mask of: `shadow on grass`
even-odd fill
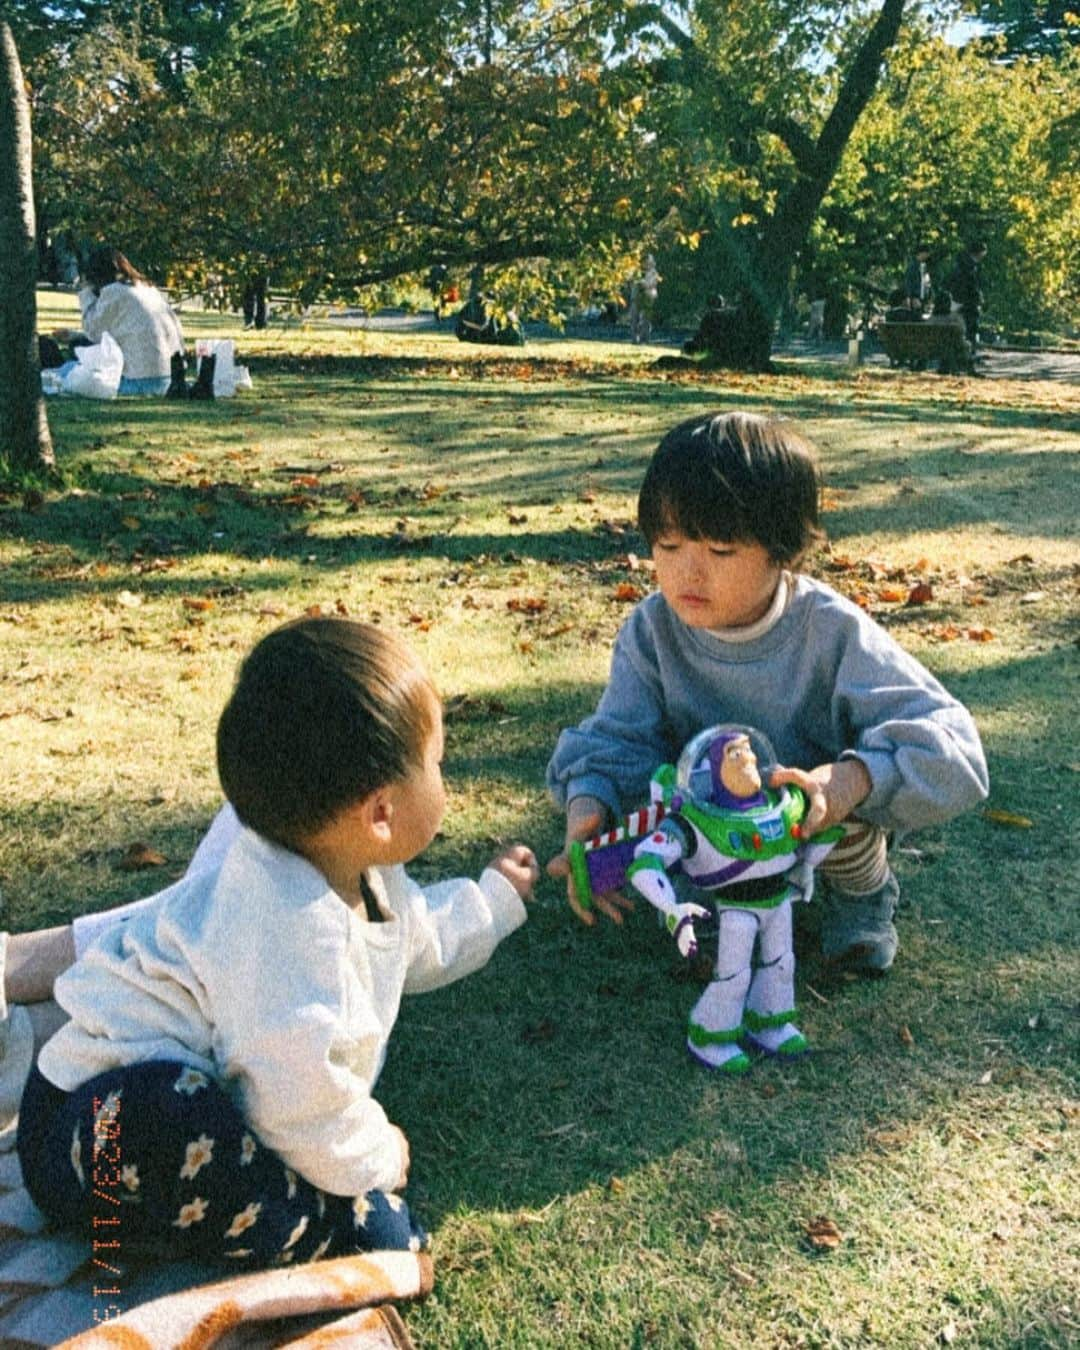
[[[381,1090],[385,1105],[414,1141],[416,1201],[431,1220],[466,1209],[541,1211],[553,1198],[608,1187],[608,1182],[667,1159],[671,1199],[698,1213],[753,1204],[760,1184],[830,1172],[830,1159],[870,1149],[873,1130],[938,1122],[956,1112],[989,1110],[1000,1093],[1029,1087],[1066,1092],[1068,1025],[1077,1015],[1075,951],[1080,869],[1071,832],[1062,839],[1060,808],[1072,785],[1063,755],[1076,754],[1077,736],[1060,685],[1062,653],[1050,653],[950,681],[978,712],[1006,703],[1022,720],[1040,714],[1040,733],[1017,745],[1007,735],[990,756],[993,780],[1014,784],[1036,830],[1006,830],[979,813],[912,837],[897,860],[905,902],[899,919],[903,952],[889,980],[851,983],[817,957],[821,912],[815,905],[797,914],[800,1020],[817,1052],[809,1060],[784,1068],[762,1061],[747,1079],[729,1083],[689,1062],[684,1049],[685,1017],[700,991],[643,904],[621,929],[605,923],[586,931],[573,919],[555,882],[545,882],[529,923],[495,956],[488,969],[450,989],[406,1003]],[[530,841],[553,852],[559,845],[557,822]]]

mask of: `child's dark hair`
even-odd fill
[[[401,779],[422,763],[426,743],[435,726],[438,698],[428,677],[403,642],[375,627],[345,619],[304,618],[282,626],[265,636],[244,659],[232,694],[219,720],[217,735],[218,770],[223,790],[243,823],[269,839],[295,850],[342,811],[380,787]]]
[[[663,437],[649,465],[638,496],[638,526],[651,547],[667,530],[676,530],[691,538],[760,543],[775,563],[795,564],[822,535],[818,525],[819,478],[813,448],[789,425],[757,415],[737,412],[708,414],[684,421]]]

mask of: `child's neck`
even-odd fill
[[[751,623],[736,627],[709,630],[712,636],[729,643],[749,642],[764,635],[779,622],[787,607],[794,584],[794,579],[791,573],[785,570],[780,573],[775,591],[764,613]]]

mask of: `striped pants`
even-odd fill
[[[819,875],[838,889],[850,895],[866,895],[874,893],[884,885],[890,872],[887,856],[888,839],[886,833],[880,828],[858,820],[845,821],[845,837],[837,843],[818,868]]]

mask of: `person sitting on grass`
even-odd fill
[[[205,1260],[224,1258],[259,1267],[373,1249],[418,1249],[427,1239],[402,1197],[410,1163],[407,1140],[372,1095],[403,994],[433,989],[483,967],[500,940],[520,925],[539,869],[523,844],[503,849],[476,882],[459,878],[420,889],[402,867],[431,843],[444,813],[442,710],[428,677],[402,643],[376,628],[344,619],[306,618],[272,631],[249,653],[217,727],[218,770],[228,801],[180,882],[148,900],[37,936],[38,969],[32,980],[34,936],[9,939],[15,993],[46,992],[48,959],[58,966],[76,949],[82,956],[55,981],[55,999],[68,1018],[43,1046],[21,1097],[17,1144],[27,1190],[49,1219],[90,1236],[106,1218],[120,1251]],[[104,1203],[96,1180],[102,1156],[113,1184]]]
[[[119,391],[120,395],[157,396],[166,394],[172,378],[172,356],[185,351],[181,323],[161,292],[116,248],[102,244],[92,250],[83,275],[85,285],[78,296],[82,314],[82,330],[54,329],[53,338],[78,345],[100,342],[106,331],[115,339],[124,357]],[[65,376],[75,363],[70,361],[58,369]]]
[[[987,796],[989,778],[978,734],[968,711],[859,607],[797,569],[818,530],[819,477],[811,446],[786,424],[744,413],[714,413],[686,420],[664,436],[648,467],[638,498],[638,524],[651,548],[659,592],[641,601],[615,640],[610,677],[595,713],[559,736],[546,776],[556,804],[566,809],[566,845],[592,836],[647,799],[651,774],[705,727],[733,722],[763,731],[784,766],[767,786],[791,783],[806,791],[814,806],[801,826],[808,836],[840,822],[847,832],[818,870],[825,897],[821,943],[825,957],[873,975],[890,969],[899,945],[893,919],[900,890],[886,855],[889,835],[945,821]],[[691,1015],[691,1030],[698,1050],[722,1025],[723,989],[714,982]],[[595,922],[574,891],[566,850],[548,863],[549,873],[568,878],[568,901],[581,920]],[[616,892],[594,897],[595,908],[618,923],[631,901]]]

